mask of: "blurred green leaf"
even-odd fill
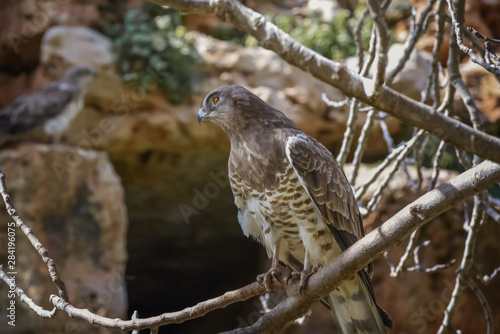
[[[158,78],[158,82],[172,102],[176,103],[181,101],[183,97],[190,93],[194,75],[191,70],[192,66],[200,58],[191,42],[185,38],[186,28],[181,25],[182,21],[181,15],[176,11],[145,2],[141,10],[131,10],[125,16],[123,24],[115,24],[107,30],[113,33],[114,47],[117,54],[117,68],[123,79],[131,84],[139,84],[151,76],[151,70],[155,73],[154,77]]]

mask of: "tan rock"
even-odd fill
[[[65,283],[70,299],[75,306],[88,309],[101,315],[111,317],[125,317],[127,308],[127,296],[124,279],[124,272],[127,259],[126,244],[127,221],[123,190],[118,177],[108,159],[107,154],[94,151],[77,151],[73,148],[61,145],[28,144],[0,152],[0,165],[7,179],[7,184],[14,203],[24,221],[47,249],[55,261],[61,278]],[[38,304],[50,309],[48,297],[56,291],[51,281],[45,265],[24,234],[18,231],[16,235],[16,283]],[[54,319],[42,319],[17,300],[16,317],[16,329],[18,333],[31,331],[46,332],[78,332],[96,332],[96,327],[82,321],[72,320],[61,313]],[[0,231],[1,245],[6,240],[7,222],[11,221],[2,205],[0,216]],[[0,284],[0,297],[3,305],[8,305],[6,284]],[[11,330],[4,320],[0,324],[0,332],[7,333]],[[1,262],[6,264],[6,247],[1,247]],[[100,329],[98,333],[121,333],[115,330]]]
[[[415,48],[410,55],[408,60],[403,68],[394,79],[391,87],[403,94],[418,101],[421,101],[421,93],[428,87],[429,77],[432,70],[431,66],[432,58],[426,53]],[[388,61],[386,69],[386,75],[390,74],[398,64],[401,57],[403,56],[405,47],[403,44],[394,44],[389,48],[388,55]],[[357,72],[358,68],[358,64],[357,57],[351,57],[346,60],[345,65],[352,70]],[[370,70],[370,76],[374,75],[377,64],[375,61]]]
[[[477,64],[476,64],[469,60],[469,61],[460,64],[460,70],[462,74],[462,77],[479,109],[482,111],[482,121],[488,121],[494,123],[500,121],[500,89],[497,81],[493,75]],[[469,114],[459,94],[456,94],[455,99],[456,108],[462,118],[469,124]]]

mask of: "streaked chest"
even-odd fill
[[[239,210],[239,222],[244,232],[247,236],[251,235],[265,244],[272,244],[277,240],[283,238],[291,248],[301,247],[300,223],[307,222],[315,223],[316,217],[314,204],[300,182],[297,175],[289,164],[281,173],[276,174],[276,183],[262,190],[257,190],[253,187],[250,180],[239,178],[235,175],[230,173],[230,182],[235,199],[235,203]]]

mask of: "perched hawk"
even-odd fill
[[[39,126],[43,126],[44,132],[52,137],[55,142],[59,141],[61,136],[67,129],[71,121],[83,107],[83,100],[87,84],[97,75],[96,71],[86,66],[77,66],[72,68],[64,75],[62,79],[47,86],[33,93],[19,97],[13,104],[0,112],[0,141],[4,141],[6,137],[18,134]]]
[[[304,134],[293,121],[249,91],[239,86],[223,86],[209,93],[203,101],[203,106],[198,113],[198,122],[205,120],[220,126],[230,138],[231,148],[228,165],[230,182],[238,212],[238,219],[245,235],[254,237],[264,245],[269,255],[273,257],[273,264],[269,272],[258,277],[259,281],[268,282],[280,272],[279,261],[285,263],[295,271],[300,271],[300,287],[304,287],[307,279],[318,267],[331,261],[352,244],[364,236],[362,221],[352,189],[342,170],[329,150],[316,140]],[[384,326],[392,327],[392,321],[387,313],[377,305],[368,274],[370,267],[343,283],[326,297],[340,331],[345,334],[352,333],[386,333]]]

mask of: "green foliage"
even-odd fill
[[[321,12],[314,12],[308,17],[297,19],[287,16],[273,16],[269,19],[276,24],[279,28],[288,33],[299,42],[328,58],[333,59],[345,58],[353,55],[357,52],[354,39],[352,32],[348,27],[350,22],[347,11],[341,11],[334,19],[329,22],[323,21]],[[371,24],[368,21],[363,30],[363,39],[365,47],[367,47],[369,40]]]
[[[285,15],[276,15],[270,14],[266,15],[267,19],[275,24],[282,30],[291,35],[295,40],[328,58],[333,59],[346,58],[356,53],[356,47],[352,28],[361,14],[363,6],[359,6],[359,9],[355,11],[353,18],[349,17],[349,11],[341,11],[334,19],[329,22],[324,21],[320,11],[313,12],[309,17],[297,17]],[[236,43],[249,47],[255,46],[258,44],[256,39],[238,30],[225,25],[220,25],[213,33],[214,37],[224,40],[230,40]],[[367,18],[362,30],[362,37],[364,48],[367,50],[373,22],[371,18]]]
[[[132,84],[140,84],[153,73],[155,78],[166,93],[171,101],[175,103],[180,102],[182,98],[190,93],[193,75],[192,66],[199,58],[195,48],[185,37],[186,30],[182,23],[180,14],[176,11],[145,2],[141,10],[131,10],[126,14],[123,24],[108,27],[107,33],[113,37],[115,48],[118,56],[117,63],[118,70],[123,79]]]

